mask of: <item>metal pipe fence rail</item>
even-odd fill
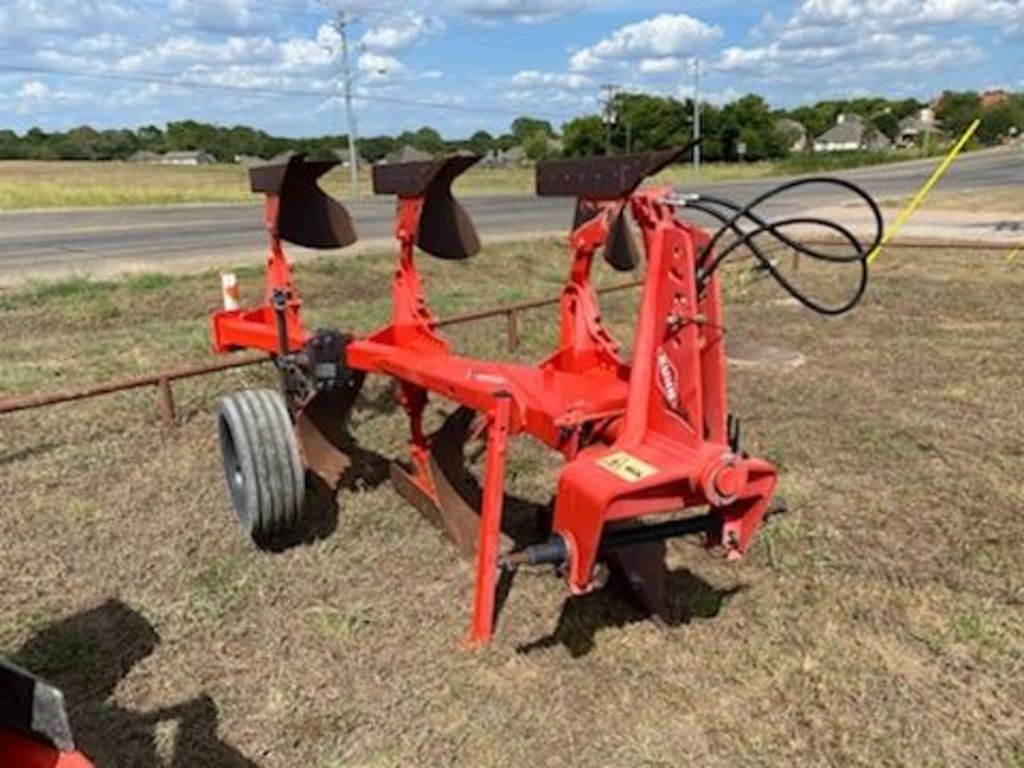
[[[165,425],[172,426],[177,421],[172,385],[176,381],[207,376],[215,373],[247,367],[272,361],[270,356],[248,354],[216,362],[179,366],[148,374],[118,379],[79,388],[0,399],[0,415],[46,407],[138,389],[152,387],[156,390],[158,410]],[[558,304],[561,296],[522,301],[483,310],[465,313],[440,319],[437,327],[450,327],[498,317],[505,317],[507,347],[510,352],[518,351],[520,344],[519,315],[523,312]],[[1011,252],[1024,247],[1021,243],[906,241],[890,244],[890,248],[930,249],[945,248],[969,248],[976,250]],[[636,280],[597,289],[596,294],[604,295],[639,287],[643,281]],[[836,241],[807,241],[814,245],[830,245]]]
[[[172,426],[176,423],[176,412],[172,386],[173,382],[251,366],[272,361],[271,356],[260,354],[248,354],[216,362],[180,366],[152,373],[118,379],[79,388],[17,396],[0,400],[0,415],[51,406],[133,390],[152,387],[156,390],[158,410],[165,425]],[[521,312],[558,304],[560,296],[519,302],[444,318],[438,321],[438,327],[458,326],[496,317],[505,317],[507,342],[510,353],[518,350],[520,341],[518,316]],[[598,289],[597,294],[607,294],[638,287],[643,281],[633,281]]]

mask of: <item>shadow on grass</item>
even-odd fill
[[[654,621],[649,611],[641,605],[634,590],[617,570],[613,568],[608,584],[584,596],[566,598],[554,632],[544,637],[519,646],[516,651],[526,654],[560,645],[565,647],[573,658],[585,656],[594,649],[596,635],[601,629],[618,628],[642,621]],[[668,571],[666,578],[667,605],[664,614],[656,620],[668,628],[690,623],[695,619],[711,619],[717,617],[727,602],[735,595],[745,589],[743,585],[726,589],[717,588],[687,569]]]
[[[98,765],[107,768],[142,766],[253,768],[257,765],[220,740],[217,735],[218,709],[211,696],[204,694],[183,703],[153,711],[139,712],[127,709],[112,699],[119,683],[138,664],[155,652],[161,638],[145,618],[118,600],[110,600],[95,608],[58,621],[39,630],[13,657],[14,663],[44,678],[63,691],[70,722],[80,748]],[[157,734],[171,734],[162,740]]]

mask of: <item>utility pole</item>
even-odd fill
[[[614,100],[619,86],[612,84],[605,84],[600,87],[605,94],[604,101],[604,109],[603,120],[605,124],[606,134],[606,155],[612,155],[612,135],[613,127],[617,121],[617,116],[614,109]]]
[[[694,81],[693,104],[693,139],[695,143],[693,149],[693,166],[695,177],[695,181],[699,181],[700,176],[701,156],[701,149],[700,145],[701,133],[701,120],[700,97],[699,93],[700,87],[700,62],[699,57],[694,56]]]
[[[350,68],[347,32],[347,25],[353,21],[347,18],[344,11],[339,11],[336,19],[335,26],[341,38],[343,90],[347,123],[349,166],[351,192],[352,198],[358,198],[360,193],[359,187],[357,142],[355,118],[352,103],[352,73]]]

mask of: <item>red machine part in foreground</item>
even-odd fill
[[[64,704],[63,694],[54,687],[8,662],[0,661],[0,767],[5,768],[93,768],[93,764],[75,748]]]
[[[561,297],[559,347],[537,366],[462,357],[438,334],[415,263],[415,247],[440,258],[459,259],[474,255],[480,246],[468,215],[450,195],[450,182],[478,159],[464,157],[375,168],[375,191],[397,195],[396,235],[399,245],[391,322],[362,338],[321,337],[306,330],[281,239],[322,246],[342,245],[355,239],[349,222],[319,190],[310,191],[323,169],[294,156],[286,164],[255,170],[253,189],[267,193],[267,220],[271,238],[264,303],[255,309],[216,312],[212,319],[213,345],[219,351],[256,347],[277,356],[304,466],[331,489],[353,465],[342,426],[365,374],[381,374],[397,380],[399,400],[411,419],[410,463],[391,470],[396,489],[451,536],[464,554],[476,557],[477,571],[470,643],[487,643],[492,636],[499,565],[550,562],[564,567],[570,592],[583,595],[594,587],[595,562],[607,556],[624,569],[654,612],[664,594],[664,538],[682,533],[702,533],[731,559],[746,552],[766,512],[776,483],[776,470],[766,461],[746,456],[728,433],[721,297],[716,274],[698,285],[698,266],[709,236],[676,216],[666,188],[637,190],[642,180],[681,156],[682,150],[634,156],[545,163],[538,170],[538,195],[578,197],[577,218],[569,240],[573,262]],[[518,553],[501,553],[506,455],[510,438],[525,433],[563,455],[566,463],[559,476],[549,536]],[[630,269],[638,260],[626,216],[630,214],[640,230],[647,264],[630,359],[602,322],[591,280],[592,260],[600,251],[615,268]],[[260,481],[258,461],[248,470],[237,445],[263,441],[258,424],[242,436],[237,413],[227,425],[230,454],[225,460],[238,514],[257,507],[254,495],[275,483]],[[461,468],[463,443],[482,433],[487,435],[482,489]],[[426,434],[422,416],[432,394],[459,405],[437,432]],[[304,207],[319,236],[310,236],[296,207]],[[706,506],[704,516],[679,518],[679,511]]]

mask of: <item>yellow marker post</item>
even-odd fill
[[[867,263],[871,264],[881,253],[886,246],[918,208],[934,187],[945,174],[967,143],[973,136],[982,123],[980,117],[972,123],[960,138],[943,161],[935,170],[908,205],[900,214],[894,223],[885,233],[881,242],[868,256]]]
[[[1005,260],[1009,264],[1013,263],[1020,254],[1022,249],[1015,249],[1010,252]]]

